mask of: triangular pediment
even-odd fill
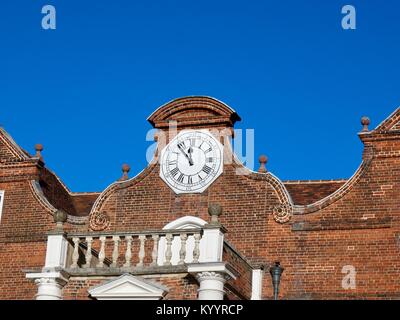
[[[88,290],[89,294],[94,298],[101,300],[155,300],[162,299],[168,291],[168,289],[160,284],[154,282],[141,277],[133,276],[130,274],[125,274],[112,280],[107,281],[99,285]]]

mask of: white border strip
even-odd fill
[[[0,190],[0,221],[1,223],[2,212],[4,200],[4,196],[5,192],[4,190]]]

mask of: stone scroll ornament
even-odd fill
[[[273,210],[273,217],[276,222],[281,223],[285,223],[289,221],[291,219],[293,210],[292,206],[288,204],[280,204],[282,205],[275,206]]]
[[[106,229],[110,224],[110,219],[109,215],[105,212],[95,212],[90,216],[89,223],[89,227],[94,231],[101,231]]]

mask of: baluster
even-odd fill
[[[91,237],[86,237],[87,247],[87,249],[85,257],[86,262],[83,267],[86,268],[90,268],[91,261],[92,257],[92,244],[93,238]]]
[[[143,263],[145,255],[145,244],[146,236],[144,235],[139,235],[140,244],[139,257],[139,262],[137,263],[137,267],[143,267],[144,264]]]
[[[180,259],[178,263],[180,265],[185,263],[186,251],[186,247],[187,235],[186,233],[182,233],[180,236],[181,242],[181,246],[179,254],[180,255]]]
[[[152,235],[153,243],[152,257],[152,261],[151,266],[156,266],[157,264],[158,253],[158,249],[159,235],[155,234],[156,235]]]
[[[104,236],[102,236],[99,238],[101,243],[100,251],[98,256],[99,260],[97,266],[99,268],[103,268],[104,266],[104,262],[103,264],[105,257],[105,245],[106,237]]]
[[[112,262],[111,267],[117,267],[117,261],[119,254],[119,245],[120,237],[118,236],[113,236],[112,238],[114,242],[114,248],[112,254]]]
[[[127,236],[126,238],[127,248],[126,246],[125,260],[125,264],[122,266],[126,267],[130,267],[131,265],[132,252],[131,248],[132,242],[132,236]]]
[[[79,243],[80,239],[77,237],[73,237],[75,238],[72,238],[74,244],[74,248],[72,256],[72,263],[71,268],[78,268],[79,252]]]
[[[199,245],[201,237],[200,233],[195,233],[194,235],[195,243],[193,253],[193,263],[199,263],[200,249]]]
[[[165,255],[166,261],[165,259],[164,265],[171,265],[172,251],[171,249],[172,245],[173,235],[169,233],[167,234],[166,235],[166,250]]]

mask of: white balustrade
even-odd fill
[[[118,236],[113,236],[112,238],[114,243],[114,247],[112,255],[112,262],[111,267],[117,267],[117,262],[119,254],[119,245],[120,237]]]
[[[182,233],[180,236],[181,244],[181,248],[179,253],[180,259],[178,263],[179,264],[184,264],[186,256],[186,247],[187,235],[186,233]]]
[[[165,260],[164,265],[171,265],[172,251],[172,245],[173,235],[170,233],[169,232],[166,236],[166,240],[167,244],[166,245]]]
[[[195,243],[193,253],[193,263],[197,263],[199,262],[200,252],[200,243],[201,235],[199,233],[195,233],[197,234],[194,234]]]
[[[100,269],[109,268],[133,268],[158,267],[176,265],[182,265],[189,262],[198,263],[200,255],[200,242],[202,233],[201,229],[184,229],[180,230],[168,230],[151,232],[135,233],[101,234],[92,233],[87,235],[70,235],[68,238],[72,245],[72,251],[70,268],[81,269],[96,268]],[[187,244],[190,236],[194,240],[193,261],[190,261],[192,257],[187,255]],[[180,247],[176,249],[171,244],[175,238],[180,239]],[[159,243],[161,239],[165,240],[165,247],[160,251]],[[136,265],[132,265],[132,258],[136,253],[138,258]],[[133,243],[138,243],[138,251],[133,253]],[[179,260],[171,261],[173,254],[179,256]],[[146,254],[151,255],[151,260],[147,263]],[[124,247],[125,251],[120,253],[120,246]],[[152,242],[148,247],[146,244],[147,240]],[[160,254],[164,261],[160,265]],[[173,250],[179,250],[178,252],[173,253]]]
[[[104,236],[100,236],[99,239],[101,244],[100,251],[98,257],[99,261],[98,262],[97,267],[100,268],[104,267],[105,252],[105,245],[106,237]]]
[[[153,243],[152,260],[151,266],[155,266],[157,265],[158,251],[159,236],[158,234],[154,234],[153,236],[152,234]]]
[[[130,267],[131,266],[132,250],[132,236],[127,236],[126,238],[127,248],[126,246],[125,260],[125,264],[122,266],[126,267]]]
[[[145,255],[145,239],[146,239],[145,235],[140,235],[139,238],[140,244],[139,255],[139,261],[137,265],[137,267],[143,267],[144,263],[143,263]]]
[[[92,255],[92,244],[93,238],[91,237],[86,237],[87,246],[85,258],[86,262],[84,265],[84,268],[89,268],[91,263]]]
[[[80,239],[76,237],[75,237],[72,239],[74,246],[72,257],[72,263],[71,268],[76,268],[78,267],[79,253],[79,243]]]

